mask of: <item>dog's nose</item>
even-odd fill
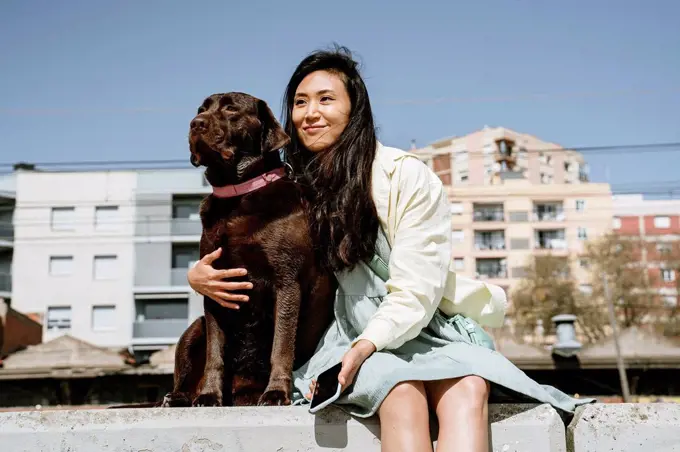
[[[207,120],[204,118],[200,117],[196,117],[190,122],[190,126],[191,130],[203,130],[207,128]]]

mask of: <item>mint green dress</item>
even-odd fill
[[[360,368],[353,383],[334,404],[353,416],[365,418],[375,414],[385,397],[394,386],[405,381],[430,381],[476,375],[492,383],[491,402],[501,397],[506,401],[547,403],[559,410],[572,414],[578,405],[592,403],[594,399],[575,399],[553,387],[540,384],[530,378],[501,354],[492,349],[475,344],[465,331],[459,331],[441,311],[437,310],[429,325],[414,339],[407,342],[396,350],[381,350],[369,357]],[[310,382],[323,371],[340,362],[353,340],[359,336],[387,293],[385,283],[368,265],[361,263],[351,271],[336,274],[339,284],[335,301],[335,319],[326,332],[312,358],[293,373],[294,394],[292,403],[300,405],[308,403],[304,397],[309,391]],[[376,253],[389,263],[390,247],[381,230],[376,245]]]

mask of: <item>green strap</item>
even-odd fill
[[[373,272],[385,282],[389,279],[389,269],[387,264],[381,257],[376,254],[375,253],[371,260],[367,263]]]

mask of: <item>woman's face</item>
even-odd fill
[[[311,73],[304,78],[297,88],[294,99],[292,117],[299,139],[307,150],[314,152],[323,151],[336,142],[348,123],[351,109],[351,102],[343,80],[337,75],[329,72],[320,70]]]

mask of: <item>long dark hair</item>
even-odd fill
[[[377,140],[372,111],[367,90],[358,69],[358,65],[347,48],[336,46],[331,50],[322,50],[311,53],[296,68],[286,88],[283,105],[284,129],[292,140],[285,150],[286,159],[297,176],[312,187],[309,212],[312,237],[323,264],[333,272],[352,268],[359,262],[373,256],[379,221],[376,208],[371,194],[372,166],[376,154]],[[340,77],[343,81],[351,102],[351,108],[348,124],[335,143],[323,151],[315,153],[308,150],[300,143],[292,118],[295,94],[298,86],[307,75],[318,70],[328,71]]]

